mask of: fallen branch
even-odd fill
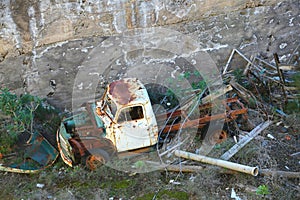
[[[255,128],[246,136],[244,137],[236,144],[221,156],[220,158],[224,160],[228,160],[233,156],[242,148],[248,143],[255,137],[259,134],[270,125],[272,124],[272,121],[268,121],[270,120],[267,121],[260,124]]]
[[[214,158],[212,158],[187,152],[179,150],[176,150],[175,153],[176,156],[188,159],[190,159],[201,162],[218,166],[237,171],[253,175],[253,176],[257,176],[258,174],[258,167],[252,167],[240,164],[222,160]]]
[[[268,169],[261,169],[263,170],[259,170],[259,174],[265,176],[276,176],[288,178],[300,178],[300,172],[295,172],[279,171],[275,171]]]

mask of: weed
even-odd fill
[[[243,74],[243,70],[238,68],[239,69],[235,69],[233,72],[233,75],[237,83],[238,83],[246,88],[247,88],[251,87],[249,85],[249,81],[245,81],[247,80],[247,77]]]
[[[4,123],[1,124],[0,130],[3,129],[0,133],[0,152],[7,153],[12,145],[16,142],[19,135],[25,133],[33,134],[34,124],[34,119],[37,119],[43,122],[45,117],[55,109],[49,108],[43,106],[44,100],[40,99],[39,97],[28,94],[24,94],[19,96],[10,92],[7,88],[3,88],[5,89],[0,89],[0,111],[3,119],[4,117]]]
[[[256,193],[257,194],[262,195],[266,195],[270,194],[269,189],[266,185],[261,185],[257,188]]]
[[[143,161],[138,161],[134,163],[134,167],[138,169],[146,168],[145,167],[145,162]]]
[[[17,95],[10,93],[8,89],[3,89],[1,90],[0,101],[0,109],[4,115],[12,117],[11,118],[11,123],[7,125],[6,126],[6,127],[8,131],[11,135],[15,135],[21,132],[23,132],[27,130],[32,131],[33,115],[33,113],[37,108],[40,105],[41,101],[39,98],[26,94],[19,97]]]

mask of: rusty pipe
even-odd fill
[[[258,167],[252,167],[240,164],[222,160],[205,156],[191,153],[189,152],[178,150],[176,150],[175,153],[176,156],[180,157],[197,161],[201,162],[218,166],[229,169],[245,173],[250,174],[254,176],[257,176],[259,171]]]

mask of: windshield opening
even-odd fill
[[[144,118],[144,114],[142,106],[132,106],[134,107],[129,107],[122,109],[119,115],[117,122],[119,123],[127,121],[139,120]]]

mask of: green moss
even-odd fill
[[[164,199],[172,199],[183,200],[187,200],[189,199],[189,195],[185,192],[181,191],[167,190],[161,190],[157,195],[154,193],[149,193],[144,195],[144,196],[137,198],[137,200],[152,200],[155,195],[157,200]]]
[[[131,187],[135,185],[136,184],[134,180],[126,179],[127,180],[114,181],[108,182],[104,182],[101,184],[101,188],[110,188],[118,190],[119,189],[128,189],[126,188]]]
[[[126,179],[128,180],[123,180],[116,182],[113,184],[113,188],[118,189],[125,189],[133,185],[135,185],[135,182],[132,180]]]

